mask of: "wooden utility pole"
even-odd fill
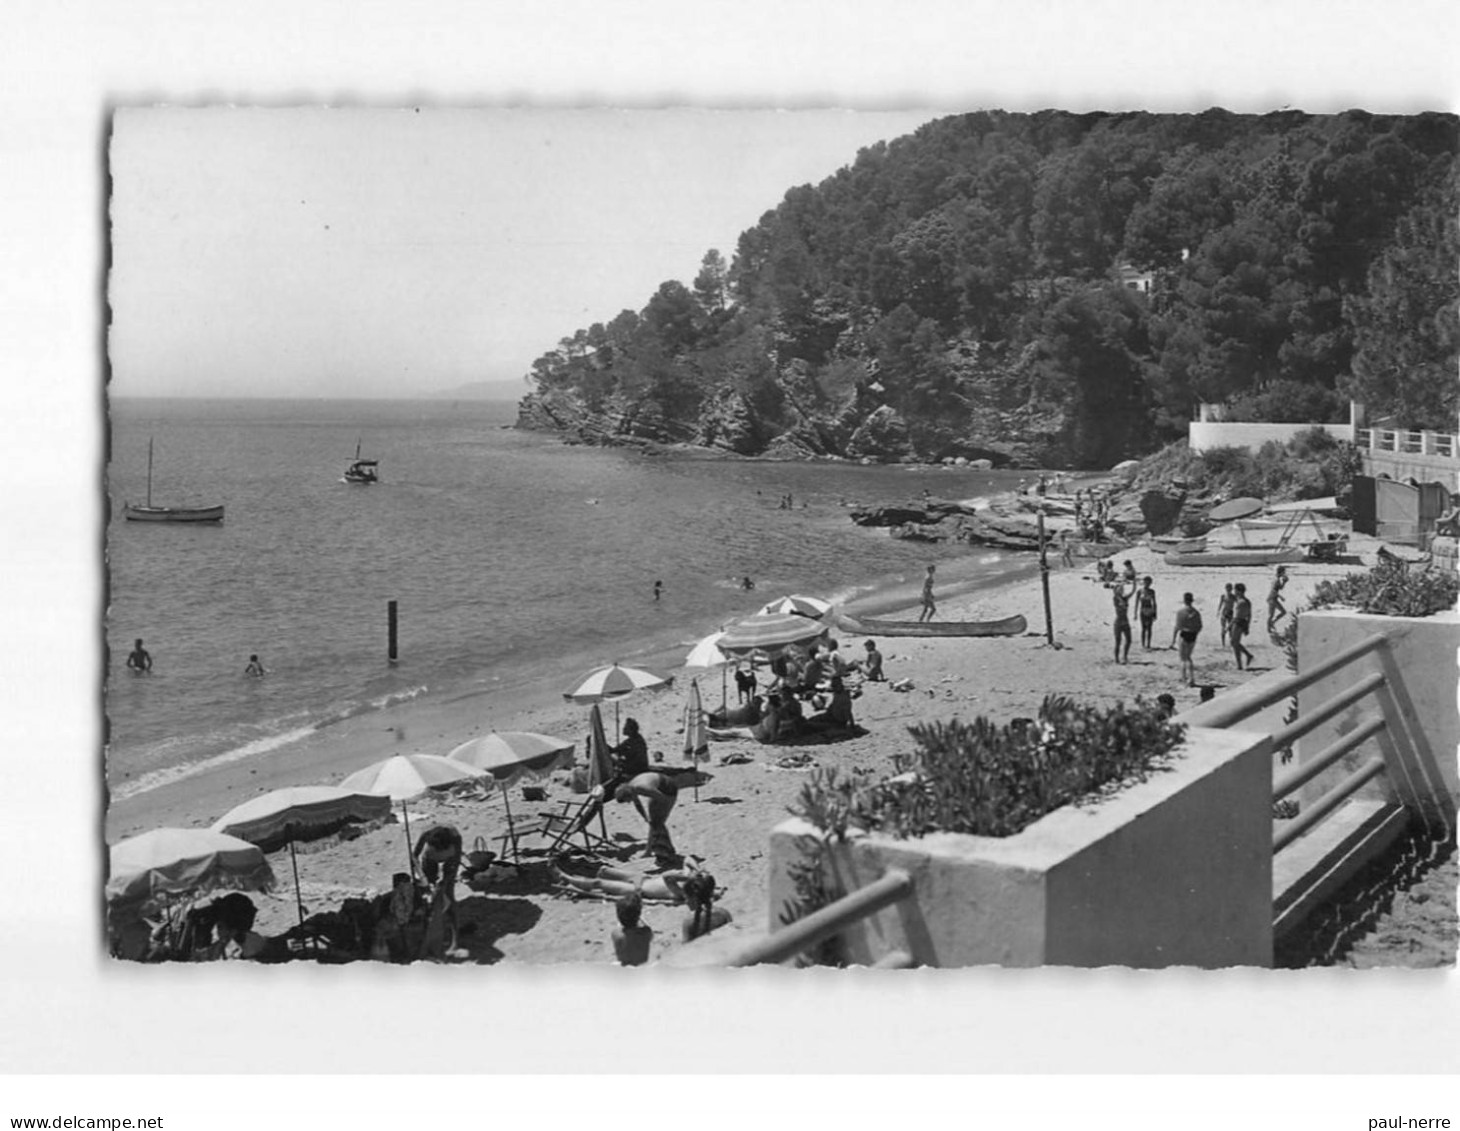
[[[1054,647],[1054,637],[1049,582],[1049,567],[1047,559],[1047,552],[1043,502],[1041,501],[1037,513],[1037,525],[1039,545],[1040,565],[1047,643]]]

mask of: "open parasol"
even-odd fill
[[[212,830],[264,847],[272,842],[287,838],[296,893],[296,904],[300,923],[305,922],[295,845],[296,840],[323,834],[350,820],[369,820],[384,817],[391,811],[389,798],[328,786],[302,786],[274,790],[251,799],[237,806],[214,823]]]
[[[509,823],[512,819],[508,789],[520,781],[526,779],[539,779],[554,770],[573,765],[575,746],[573,742],[531,732],[493,732],[467,741],[449,752],[448,759],[482,770],[500,785]]]
[[[109,875],[105,891],[108,904],[115,910],[130,906],[138,907],[174,896],[198,896],[217,889],[268,891],[275,880],[262,850],[252,843],[208,829],[192,828],[159,828],[122,841],[111,847]]]
[[[827,631],[826,626],[816,620],[793,613],[776,614],[757,614],[732,626],[721,639],[718,645],[722,651],[734,655],[744,654],[758,650],[772,653],[787,646],[807,644]]]
[[[819,598],[796,594],[792,594],[768,603],[759,610],[759,614],[793,613],[804,617],[819,618],[825,615],[832,607],[831,603]]]
[[[408,808],[407,802],[432,788],[438,788],[483,775],[484,771],[440,756],[425,754],[394,755],[347,776],[340,784],[340,788],[385,797],[402,802],[406,841],[411,873],[414,877],[414,856],[411,850]]]
[[[673,677],[660,676],[650,671],[614,664],[591,671],[574,683],[571,688],[563,693],[564,698],[586,705],[615,700],[616,737],[618,733],[618,716],[617,701],[639,690],[650,690],[672,686]]]

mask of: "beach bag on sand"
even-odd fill
[[[496,853],[488,850],[485,839],[481,836],[477,836],[474,841],[472,850],[465,854],[465,866],[464,870],[469,877],[473,873],[487,869],[496,860]]]

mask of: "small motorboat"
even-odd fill
[[[379,460],[361,458],[361,444],[357,440],[357,448],[354,461],[348,466],[342,477],[342,482],[361,485],[371,485],[379,482],[378,466]]]

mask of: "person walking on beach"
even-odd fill
[[[633,804],[648,824],[649,832],[646,854],[653,856],[660,864],[670,865],[676,861],[677,855],[667,827],[667,819],[677,800],[678,787],[673,777],[661,772],[651,771],[638,774],[617,788],[614,795],[617,802]]]
[[[266,672],[261,663],[257,654],[251,654],[249,658],[249,662],[245,670],[244,675],[252,677],[260,677],[265,676]]]
[[[1219,621],[1221,645],[1226,646],[1229,640],[1235,597],[1232,584],[1227,582],[1224,592],[1218,602],[1217,611]]]
[[[1288,580],[1286,566],[1278,565],[1269,592],[1267,600],[1267,632],[1271,635],[1274,631],[1276,625],[1287,613],[1280,595]]]
[[[927,567],[921,594],[922,608],[918,619],[919,623],[931,620],[937,611],[933,592],[935,569],[935,565],[930,563]]]
[[[1190,687],[1195,685],[1194,646],[1202,627],[1202,620],[1199,611],[1195,609],[1193,593],[1183,593],[1183,605],[1177,610],[1173,634],[1173,644],[1179,639],[1179,652],[1182,676]]]
[[[1152,577],[1148,575],[1143,579],[1141,586],[1136,592],[1136,606],[1141,628],[1141,641],[1143,650],[1150,652],[1153,628],[1157,615],[1157,599]]]
[[[1242,643],[1243,638],[1250,632],[1251,603],[1246,594],[1245,583],[1237,583],[1234,587],[1234,597],[1230,637],[1237,669],[1242,671],[1244,656],[1249,669],[1255,656]]]
[[[1118,580],[1112,585],[1114,644],[1115,662],[1120,663],[1128,663],[1128,655],[1132,639],[1131,625],[1129,619],[1129,603],[1133,591],[1127,591],[1124,580]]]
[[[152,669],[152,658],[143,645],[143,640],[139,637],[135,642],[134,648],[127,658],[126,665],[127,669],[137,674],[149,674]]]

